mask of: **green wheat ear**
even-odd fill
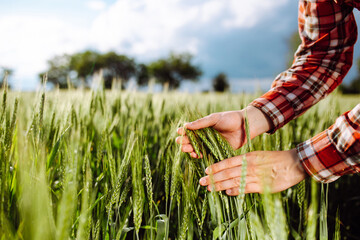
[[[197,135],[204,144],[210,151],[210,152],[214,157],[217,161],[218,161],[222,160],[219,155],[218,151],[209,140],[207,137],[207,135],[204,129],[198,129],[200,130],[195,130],[195,131]]]
[[[248,151],[251,152],[253,151],[253,147],[252,145],[250,133],[250,129],[248,119],[247,111],[245,109],[245,128],[247,143],[248,147]]]
[[[231,145],[229,143],[219,132],[212,128],[211,129],[212,131],[215,136],[218,143],[220,144],[220,148],[221,148],[226,158],[230,158],[235,156],[235,152]]]
[[[201,155],[201,153],[198,141],[196,136],[194,132],[194,131],[189,130],[185,128],[184,127],[187,136],[188,136],[191,143],[194,149],[194,150],[198,157],[202,156]]]
[[[6,111],[7,101],[7,94],[8,90],[7,81],[6,79],[8,78],[4,78],[3,89],[3,94],[2,105],[2,109],[0,119],[0,123],[2,123],[4,119]]]

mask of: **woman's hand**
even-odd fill
[[[210,192],[213,188],[217,191],[226,190],[226,193],[231,196],[235,196],[239,194],[243,159],[246,155],[247,167],[246,178],[245,193],[254,193],[263,192],[265,186],[269,187],[271,192],[280,192],[297,184],[307,176],[298,158],[296,148],[288,151],[260,151],[247,153],[247,154],[223,160],[208,167],[205,172],[208,175],[200,179],[200,183],[202,186],[206,186]]]
[[[245,110],[247,113],[250,131],[250,137],[253,138],[271,129],[271,123],[267,116],[260,110],[254,107],[250,106],[245,109],[238,111],[230,111],[226,112],[214,113],[203,118],[197,120],[193,122],[185,124],[185,128],[191,130],[195,130],[204,128],[208,127],[212,127],[220,133],[230,144],[234,149],[238,149],[246,143],[245,120]],[[182,136],[177,137],[175,141],[179,144],[182,144],[182,152],[189,152],[191,156],[195,158],[198,157],[195,152],[183,128],[179,128],[177,132]]]

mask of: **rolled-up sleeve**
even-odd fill
[[[316,180],[324,182],[331,182],[343,175],[348,174],[360,173],[360,103],[354,109],[341,115],[331,127],[312,138],[302,143],[297,146],[297,153],[304,168],[309,175],[313,176]]]

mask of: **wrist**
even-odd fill
[[[295,178],[295,182],[299,182],[308,176],[301,162],[298,154],[296,148],[286,151],[289,154],[288,159],[291,159],[290,169],[294,169],[294,171],[288,171],[294,173],[291,177]]]
[[[252,106],[249,106],[242,110],[245,118],[245,110],[247,115],[250,133],[250,137],[251,139],[261,134],[269,131],[273,128],[273,124],[270,119],[264,112],[257,108]]]

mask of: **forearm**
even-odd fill
[[[269,130],[273,128],[272,122],[270,119],[264,112],[257,108],[252,106],[248,106],[248,107],[241,111],[244,111],[244,117],[245,115],[245,110],[248,119],[250,134],[250,138],[252,139],[257,136],[269,131]]]

